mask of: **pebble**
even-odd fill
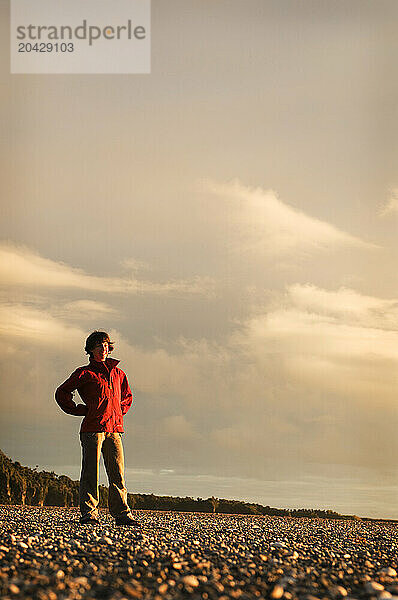
[[[271,545],[272,546],[276,548],[285,548],[286,544],[282,542],[272,542]]]
[[[388,576],[389,577],[397,577],[397,571],[394,569],[390,567],[386,567],[386,568],[381,569],[380,573]]]
[[[348,593],[346,589],[344,587],[340,586],[336,586],[333,590],[334,595],[341,598],[343,597],[347,597]]]
[[[194,587],[194,588],[199,586],[199,581],[196,576],[190,575],[188,575],[182,578],[182,580],[185,586]]]
[[[275,600],[281,599],[284,594],[284,589],[281,585],[277,584],[278,585],[275,585],[270,595],[270,596]]]
[[[394,523],[356,520],[332,520],[245,515],[232,515],[146,511],[133,511],[141,528],[117,528],[107,510],[100,509],[100,525],[80,527],[78,509],[3,505],[0,509],[0,596],[10,600],[24,599],[39,600],[148,600],[253,600],[267,598],[274,600],[398,600],[398,529]]]
[[[10,593],[14,594],[18,594],[20,593],[20,589],[15,584],[11,583],[8,587]]]
[[[383,590],[384,590],[384,586],[381,584],[375,581],[368,581],[365,586],[365,590],[370,594],[377,593]]]
[[[113,543],[113,541],[108,537],[106,536],[102,536],[104,537],[100,538],[103,542],[109,545],[112,545]]]

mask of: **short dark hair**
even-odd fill
[[[85,345],[85,350],[87,354],[92,355],[92,351],[98,343],[108,342],[109,352],[112,352],[114,348],[114,343],[110,341],[109,335],[105,332],[96,330],[90,334],[86,340]]]

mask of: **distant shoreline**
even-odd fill
[[[12,505],[54,507],[77,507],[79,502],[79,482],[75,481],[64,475],[58,475],[54,472],[40,471],[23,466],[18,461],[14,462],[0,450],[0,505]],[[221,499],[213,496],[206,499],[186,497],[160,496],[153,494],[128,493],[128,503],[132,509],[220,514],[318,518],[333,520],[359,520],[373,522],[398,523],[398,520],[368,517],[359,517],[355,515],[343,515],[331,510],[301,508],[297,509],[283,509],[237,500]],[[108,503],[108,490],[107,486],[99,485],[100,507],[106,508]]]

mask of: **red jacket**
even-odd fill
[[[125,373],[117,367],[119,361],[108,357],[103,363],[91,359],[88,365],[77,368],[68,379],[57,388],[55,395],[56,401],[63,411],[68,414],[85,417],[82,422],[80,432],[124,432],[123,425],[123,417],[129,409],[133,401],[133,396]],[[72,398],[76,389],[85,404],[76,404]]]

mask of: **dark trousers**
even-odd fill
[[[127,491],[124,476],[124,452],[120,433],[98,432],[80,432],[80,438],[82,449],[82,465],[80,481],[80,510],[82,517],[91,516],[95,518],[98,517],[99,491],[98,483],[99,479],[99,459],[102,452],[109,483],[109,492],[108,503],[110,514],[114,517],[122,517],[130,513],[130,509],[127,503]]]

